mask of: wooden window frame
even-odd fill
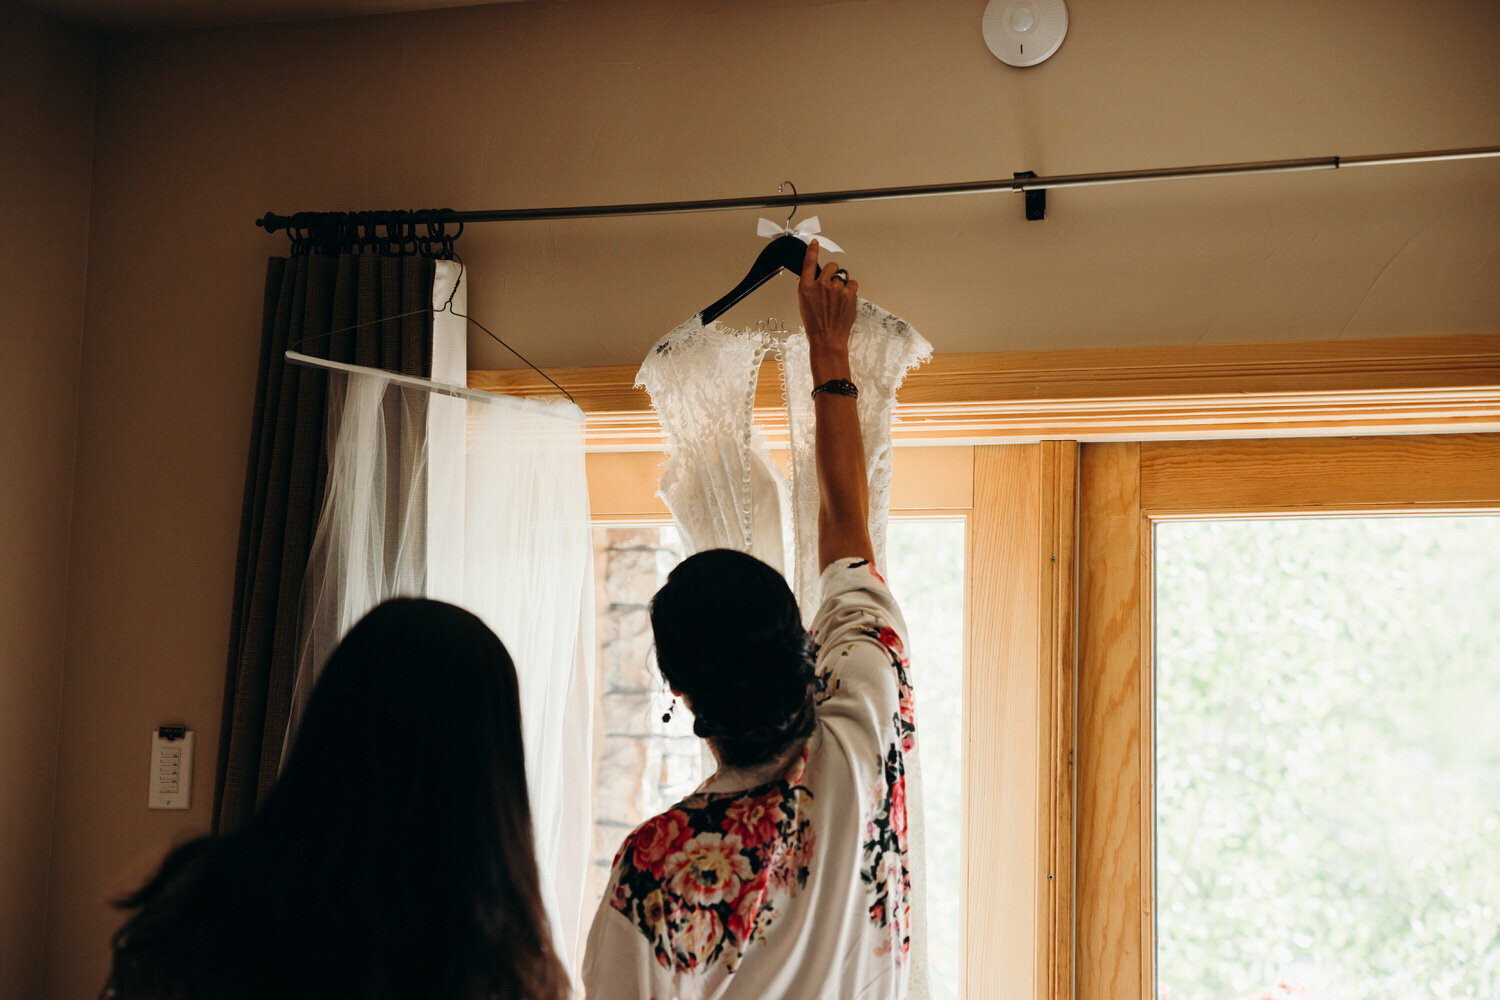
[[[1081,464],[1079,634],[1076,930],[1078,945],[1076,997],[1142,1000],[1155,997],[1153,713],[1152,536],[1155,524],[1170,520],[1265,517],[1500,512],[1500,434],[1441,435],[1095,444],[1085,448]]]
[[[1500,430],[1500,334],[1357,341],[938,356],[906,379],[897,413],[892,515],[962,515],[966,520],[964,919],[967,996],[1031,999],[1147,1000],[1153,989],[1150,901],[1150,762],[1141,752],[1142,733],[1149,733],[1149,531],[1153,519],[1187,516],[1448,509],[1500,509],[1500,476],[1464,486],[1469,462],[1496,449]],[[596,522],[663,521],[667,514],[655,492],[663,438],[644,392],[634,387],[634,367],[554,370],[587,414],[591,503]],[[775,448],[786,443],[778,380],[773,373],[760,379],[755,416]],[[469,386],[529,396],[555,391],[532,372],[469,372]],[[1347,463],[1348,476],[1329,476],[1330,461]],[[1366,484],[1358,490],[1334,489],[1338,480]],[[1444,435],[1420,446],[1406,435]]]
[[[1367,434],[1403,434],[1500,431],[1500,334],[1369,340],[942,355],[908,375],[901,390],[894,435],[897,445],[1035,443],[1043,440],[1114,441]],[[586,412],[590,451],[660,451],[663,439],[645,390],[634,387],[634,366],[558,369],[550,372]],[[553,396],[557,391],[533,371],[469,371],[469,386],[525,396]],[[756,419],[773,444],[785,442],[785,417],[775,370],[765,370],[757,385]]]

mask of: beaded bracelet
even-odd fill
[[[821,383],[812,389],[811,394],[815,397],[821,393],[828,393],[857,398],[859,394],[859,389],[852,381],[845,379],[834,379]]]

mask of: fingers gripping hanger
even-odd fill
[[[365,368],[307,355],[292,349],[308,340],[316,340],[394,320],[419,315],[447,312],[477,327],[543,378],[576,406],[576,401],[568,391],[475,318],[452,309],[452,303],[467,267],[456,252],[452,252],[452,243],[462,232],[462,222],[458,232],[451,237],[436,236],[460,267],[459,275],[446,301],[438,308],[428,307],[376,318],[300,339],[285,352],[285,360],[292,364],[360,373],[367,372]],[[403,384],[409,384],[442,394],[490,402],[491,394],[459,386],[382,370],[383,375]]]
[[[741,282],[721,298],[702,310],[699,315],[700,322],[705,326],[717,319],[732,307],[783,269],[795,275],[800,275],[809,245],[798,237],[788,233],[777,237],[764,247]],[[792,209],[785,225],[789,228],[798,209],[796,187],[790,180],[777,187],[779,192],[791,186],[793,197]]]

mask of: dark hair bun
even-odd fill
[[[773,758],[793,742],[810,734],[816,722],[813,643],[802,625],[796,602],[780,573],[753,557],[729,550],[708,550],[688,558],[673,571],[650,605],[658,663],[664,677],[691,702],[697,735],[714,740],[721,759],[728,766],[752,766]]]
[[[695,730],[700,736],[716,738],[782,735],[794,725],[815,689],[811,659],[811,643],[804,631],[772,643],[762,643],[740,649],[718,660],[719,683],[703,687],[694,702]],[[782,664],[803,669],[785,669]]]

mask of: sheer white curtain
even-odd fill
[[[363,374],[330,373],[328,425],[330,465],[322,510],[304,583],[304,611],[289,746],[305,699],[327,657],[348,629],[374,605],[392,596],[425,596],[463,606],[483,620],[505,643],[518,672],[529,795],[544,896],[560,956],[569,968],[574,964],[589,849],[594,622],[591,530],[585,474],[583,415],[576,406],[488,394],[488,401],[466,400],[401,385],[373,370]],[[452,310],[435,313],[433,381],[461,385],[465,382],[465,321],[452,312],[466,312],[461,267],[453,262],[438,262],[433,305],[452,301]]]
[[[572,968],[582,913],[591,824],[591,742],[595,640],[592,539],[585,474],[582,412],[529,400],[503,398],[487,405],[468,403],[468,453],[463,485],[455,484],[448,499],[464,498],[462,553],[451,563],[429,560],[428,596],[469,608],[502,638],[517,667],[524,729],[528,786],[544,895],[565,966]]]

